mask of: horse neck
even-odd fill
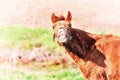
[[[95,40],[87,35],[90,34],[84,31],[73,28],[70,29],[70,30],[72,38],[72,39],[67,42],[69,43],[64,44],[64,47],[68,50],[80,57],[83,58],[84,58],[85,54],[86,56],[87,51],[91,50],[91,46],[94,45],[95,41]]]

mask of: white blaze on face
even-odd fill
[[[67,34],[67,33],[66,29],[62,28],[58,30],[58,35],[57,40],[60,42],[64,43],[68,41]]]

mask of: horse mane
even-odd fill
[[[72,38],[72,40],[67,42],[68,43],[65,43],[63,44],[65,48],[80,58],[84,59],[82,60],[87,60],[91,61],[100,66],[105,67],[106,66],[104,62],[105,58],[106,59],[104,55],[102,54],[104,53],[102,53],[96,49],[95,42],[97,41],[88,35],[91,33],[89,33],[79,29],[71,28],[70,30]],[[91,53],[94,51],[96,53]],[[101,62],[98,61],[101,60]]]
[[[69,42],[64,44],[64,46],[70,50],[75,52],[78,52],[73,50],[77,50],[77,49],[72,50],[72,47],[70,46],[72,44],[75,42],[76,44],[73,45],[78,45],[79,48],[78,49],[80,49],[81,54],[83,54],[84,55],[85,53],[82,53],[86,51],[90,50],[92,45],[94,45],[95,42],[97,42],[94,39],[88,36],[89,33],[79,29],[72,28],[70,29],[71,35],[72,36],[72,40],[67,42]],[[80,48],[81,48],[81,49]]]

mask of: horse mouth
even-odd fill
[[[58,41],[64,43],[68,41],[67,37],[66,32],[64,29],[60,29],[58,32],[58,38],[57,36]]]
[[[58,36],[58,41],[63,43],[67,42],[67,36],[64,34],[62,34]]]

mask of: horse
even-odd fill
[[[51,18],[52,23],[53,27],[53,32],[54,32],[53,36],[53,40],[56,40],[58,44],[64,48],[68,54],[74,61],[76,65],[77,65],[81,72],[84,76],[86,80],[120,80],[120,37],[112,35],[113,34],[96,34],[90,33],[86,31],[80,29],[74,28],[73,28],[71,23],[72,19],[72,15],[70,11],[68,11],[67,17],[62,16],[64,15],[56,16],[55,13],[52,13]]]

